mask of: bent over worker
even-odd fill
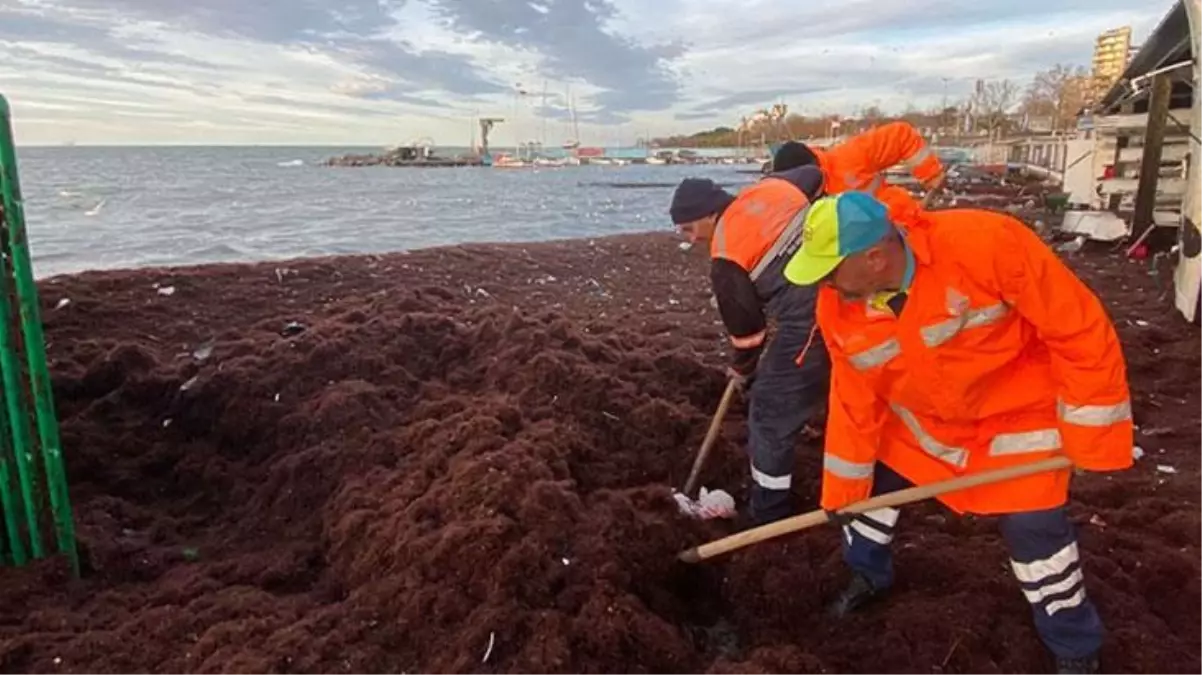
[[[820,190],[821,176],[815,167],[806,167],[767,176],[735,197],[706,179],[688,178],[677,187],[670,208],[671,219],[692,242],[710,242],[711,282],[721,316],[733,349],[731,377],[750,383],[749,444],[751,486],[748,519],[752,524],[762,524],[794,514],[791,492],[795,441],[799,432],[826,398],[830,364],[814,324],[814,290],[788,284],[782,275],[784,265],[799,244],[804,212]],[[775,335],[769,342],[767,317],[775,319]]]
[[[802,166],[818,166],[822,172],[824,194],[831,195],[853,190],[866,191],[882,198],[880,191],[889,186],[884,176],[886,170],[899,164],[907,168],[925,189],[931,189],[942,179],[944,172],[942,164],[916,129],[907,122],[897,121],[872,128],[828,149],[814,148],[797,141],[789,141],[779,147],[772,160],[772,170],[778,172]]]
[[[1133,429],[1125,365],[1115,330],[1098,299],[1032,231],[1011,216],[982,210],[892,211],[864,192],[851,192],[817,202],[807,215],[802,245],[784,272],[791,283],[820,287],[816,317],[833,361],[820,505],[830,513],[873,495],[1063,454],[1084,471],[1114,471],[1132,466]],[[1038,634],[1057,659],[1059,672],[1096,672],[1104,628],[1085,590],[1077,540],[1065,509],[1071,470],[1060,470],[945,494],[938,498],[955,512],[998,516],[1013,572],[1031,606]],[[900,513],[886,508],[850,517],[833,515],[844,526],[845,559],[854,576],[830,608],[835,616],[846,614],[887,590],[894,579],[889,548]]]

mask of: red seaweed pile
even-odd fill
[[[0,572],[0,663],[6,671],[81,672],[393,672],[436,671],[640,672],[899,671],[1043,672],[1049,666],[991,520],[954,517],[929,503],[906,511],[897,542],[898,585],[889,600],[837,625],[822,616],[822,605],[844,580],[835,532],[814,530],[693,567],[675,562],[676,551],[729,532],[730,525],[693,522],[677,514],[670,489],[683,481],[724,385],[721,328],[710,305],[704,262],[665,236],[643,235],[545,244],[457,247],[383,256],[82,274],[43,281],[41,288],[51,366],[86,576],[73,582],[56,560]],[[1072,262],[1107,302],[1125,343],[1144,458],[1132,471],[1077,480],[1072,510],[1080,531],[1088,583],[1111,632],[1104,661],[1109,670],[1187,672],[1199,670],[1199,333],[1157,301],[1159,279],[1134,263],[1084,251]],[[746,488],[743,410],[732,413],[703,483],[741,495]],[[820,448],[799,445],[796,490],[810,504],[818,491]]]

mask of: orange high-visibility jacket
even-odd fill
[[[710,245],[711,258],[730,260],[749,273],[753,272],[779,241],[783,246],[790,234],[800,234],[802,222],[798,215],[811,203],[800,187],[787,180],[769,176],[751,185],[739,193],[720,218]],[[814,171],[815,182],[819,179]]]
[[[1061,452],[1086,471],[1122,470],[1132,464],[1133,427],[1124,360],[1115,330],[1099,300],[1036,235],[1019,221],[1004,214],[971,209],[922,212],[914,209],[897,220],[916,258],[916,270],[900,316],[873,303],[843,301],[834,288],[823,287],[819,294],[816,317],[832,358],[832,378],[824,459],[821,506],[833,510],[870,496],[874,462],[881,461],[918,486],[970,473],[1039,460]],[[1070,470],[1062,470],[948,494],[939,498],[955,511],[990,514],[1054,508],[1066,502]]]
[[[823,180],[818,167],[806,166],[771,175],[744,189],[721,215],[711,241],[711,279],[720,314],[734,348],[733,367],[739,372],[749,372],[755,368],[761,350],[767,339],[766,313],[781,311],[785,295],[781,293],[788,285],[780,271],[792,253],[800,244],[804,215],[810,203],[809,194],[817,194]],[[809,315],[813,300],[811,294],[806,308]]]
[[[826,194],[835,194],[851,190],[861,190],[873,193],[886,184],[883,172],[895,165],[902,164],[923,184],[927,184],[943,172],[942,164],[913,126],[905,122],[897,121],[873,128],[829,149],[811,148],[817,157],[824,176]]]

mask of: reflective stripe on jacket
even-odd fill
[[[1033,461],[1062,452],[1085,470],[1117,470],[1132,465],[1133,430],[1125,364],[1115,330],[1098,299],[1034,233],[1016,219],[1000,213],[967,209],[920,213],[915,209],[899,222],[916,257],[916,271],[900,316],[865,302],[844,302],[832,287],[819,292],[817,318],[832,357],[832,379],[821,505],[832,510],[870,495],[873,462],[880,460],[916,484],[925,484],[968,473]],[[1070,472],[1066,470],[948,494],[940,499],[956,511],[989,514],[1052,508],[1066,502]]]
[[[905,122],[897,121],[873,128],[827,150],[813,148],[824,174],[826,194],[835,194],[852,190],[866,191],[875,194],[886,184],[884,172],[895,165],[902,165],[922,183],[927,183],[943,172],[942,164],[913,126]]]

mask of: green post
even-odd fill
[[[35,557],[43,556],[37,520],[38,503],[34,501],[31,471],[32,445],[27,425],[25,389],[10,329],[10,293],[14,288],[39,443],[58,551],[66,555],[76,576],[81,573],[52,390],[48,369],[38,297],[28,246],[9,104],[0,94],[0,192],[3,196],[3,224],[9,265],[0,271],[0,364],[3,370],[4,391],[17,466],[29,529],[30,547]]]

